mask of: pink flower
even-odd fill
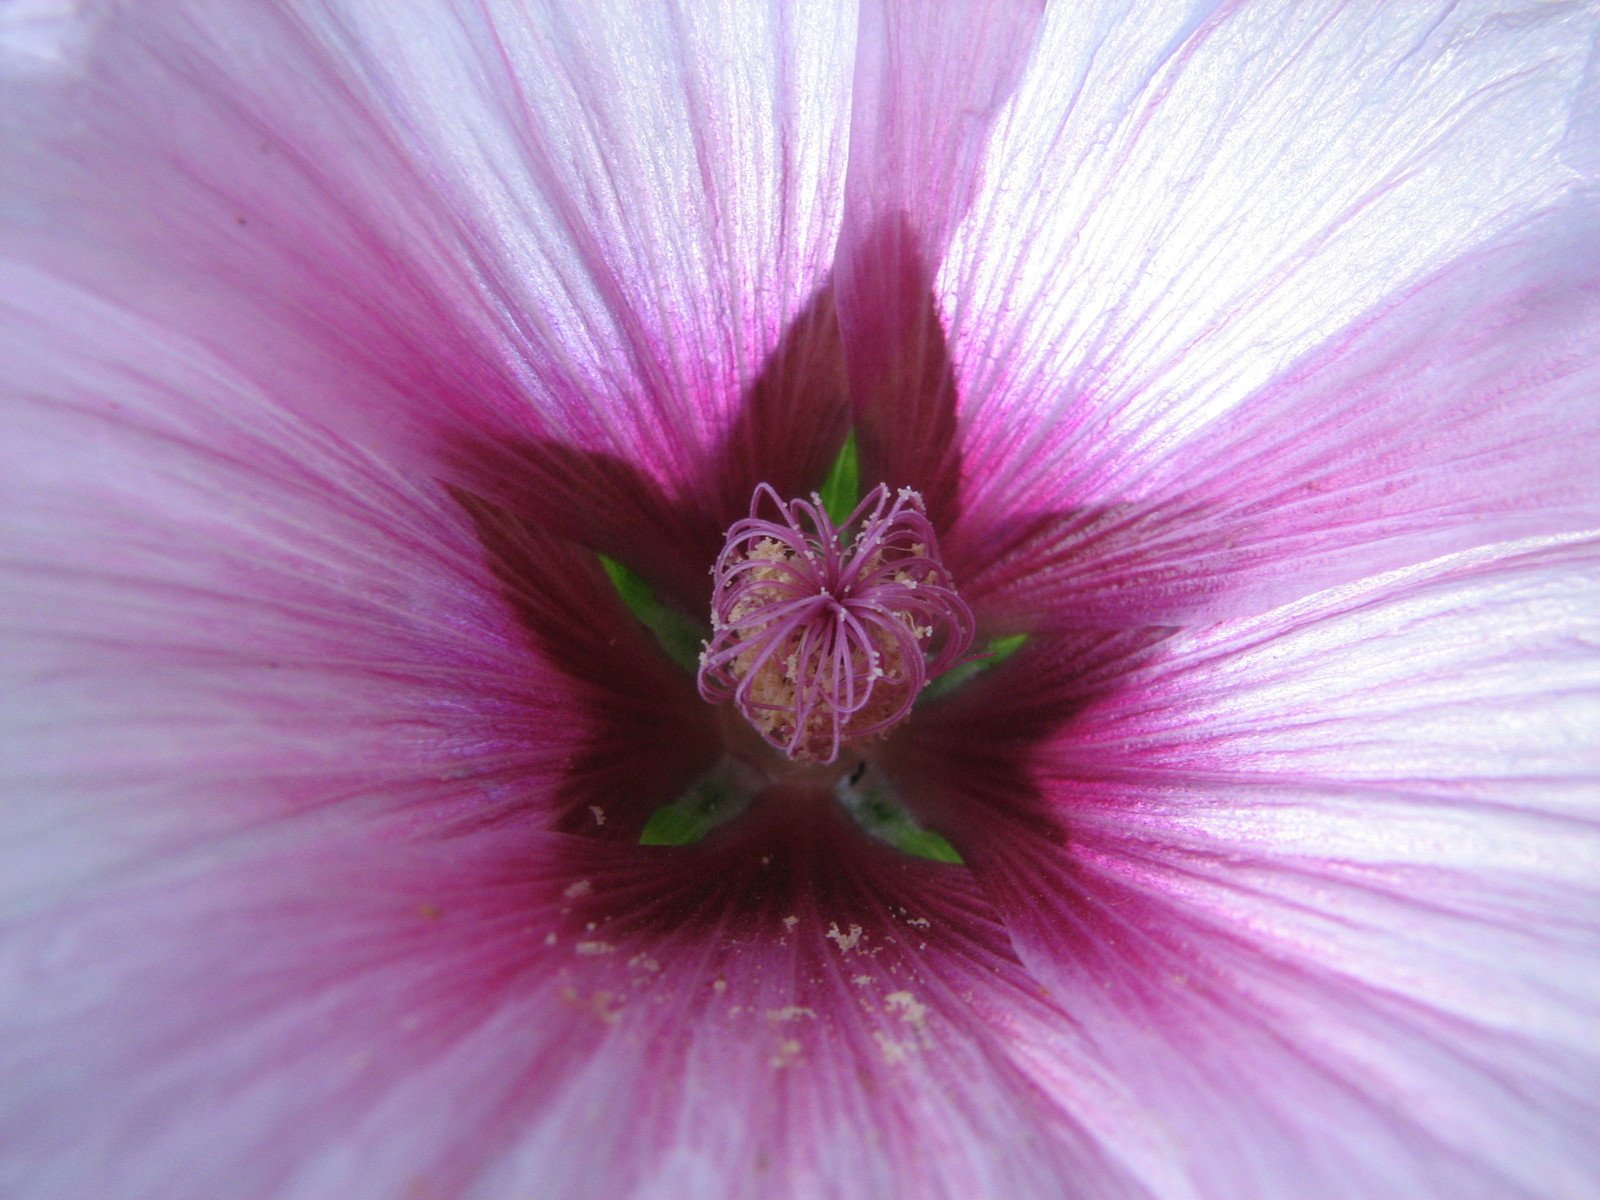
[[[5,614],[0,881],[0,1194],[37,1199],[520,1197],[1589,1197],[1600,1191],[1600,228],[1600,15],[1592,4],[695,4],[206,0],[76,5],[0,4],[0,468]],[[855,642],[808,708],[830,741],[769,746],[664,650],[709,614],[723,540],[764,483],[785,506],[818,488],[851,429],[865,486],[915,490],[938,545],[914,578],[951,591],[928,638],[902,591],[870,595],[896,724],[860,699],[874,664]],[[939,660],[961,629],[970,607],[978,647],[1022,647],[997,666]],[[710,796],[692,837],[644,837],[658,815]],[[793,574],[841,566],[822,537],[786,550]],[[655,596],[631,612],[606,572]]]

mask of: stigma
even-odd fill
[[[713,571],[712,636],[700,655],[699,691],[708,702],[732,701],[761,738],[792,760],[832,764],[845,746],[880,737],[908,716],[919,692],[935,677],[959,662],[972,643],[974,621],[940,559],[936,536],[918,492],[903,488],[893,494],[881,483],[836,527],[818,496],[784,502],[769,484],[757,487],[749,517],[732,525]]]

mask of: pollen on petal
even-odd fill
[[[712,703],[731,699],[763,738],[792,759],[832,763],[843,745],[882,735],[908,715],[919,692],[932,678],[957,663],[972,643],[973,618],[940,560],[936,535],[916,491],[877,486],[842,524],[835,527],[818,496],[785,502],[765,483],[756,490],[749,517],[733,525],[714,569],[713,638],[701,655],[700,694]]]

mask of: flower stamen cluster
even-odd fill
[[[793,760],[832,763],[843,745],[882,735],[908,715],[918,694],[931,679],[956,664],[972,643],[973,618],[940,560],[937,539],[918,492],[903,488],[892,496],[884,484],[872,490],[841,525],[835,526],[818,496],[785,502],[765,483],[756,490],[749,517],[733,525],[713,571],[712,638],[701,655],[699,691],[710,703],[731,699],[762,738]],[[761,516],[764,501],[777,510],[777,520]]]

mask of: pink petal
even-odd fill
[[[831,6],[768,6],[758,13],[484,2],[414,11],[385,5],[212,3],[123,5],[106,17],[81,80],[60,94],[36,87],[15,101],[26,127],[0,160],[7,211],[37,216],[9,228],[6,249],[195,338],[314,418],[357,430],[365,442],[485,491],[515,483],[518,444],[548,442],[641,465],[670,497],[699,488],[765,363],[826,281],[839,219],[853,40],[848,14]],[[798,371],[789,394],[821,388],[838,407],[833,361],[812,381]]]
[[[0,1124],[16,1154],[7,1179],[31,1196],[248,1197],[556,1195],[600,1199],[686,1195],[949,1197],[1043,1195],[1067,1177],[1084,1197],[1142,1194],[1064,1109],[1095,1083],[1064,1080],[1059,1093],[1018,1052],[1022,1033],[1064,1024],[1021,973],[965,871],[906,860],[845,830],[778,812],[776,822],[724,845],[663,852],[545,834],[514,820],[472,830],[295,820],[254,838],[212,844],[183,869],[118,880],[14,922],[4,949],[14,1034],[6,1043],[12,1104]]]
[[[955,388],[932,284],[935,271],[957,223],[966,214],[980,179],[979,162],[995,121],[1033,52],[1042,5],[965,1],[931,6],[868,4],[862,11],[849,148],[850,164],[838,251],[839,309],[855,424],[859,438],[865,482],[913,487],[923,495],[935,523],[944,526],[954,519],[959,466],[954,423]]]
[[[11,81],[20,80],[27,86],[37,86],[40,81],[74,75],[82,69],[82,58],[93,24],[84,20],[76,0],[9,0],[0,10],[0,95]]]
[[[432,480],[417,480],[285,409],[203,348],[21,269],[5,268],[0,286],[0,372],[12,394],[0,460],[5,526],[7,794],[30,798],[6,811],[9,878],[51,886],[288,814],[342,805],[345,813],[470,810],[487,820],[511,806],[534,809],[542,826],[565,821],[575,808],[555,787],[582,753],[648,816],[653,798],[701,768],[709,722],[689,680],[650,647],[589,556],[538,542],[513,543],[541,586],[511,593],[464,508]]]
[[[1316,425],[1334,399],[1284,376],[1294,363],[1327,365],[1364,336],[1409,344],[1435,330],[1456,340],[1408,369],[1430,373],[1418,396],[1416,375],[1393,374],[1394,399],[1426,425],[1485,395],[1504,396],[1543,429],[1569,414],[1526,360],[1563,353],[1593,334],[1588,310],[1522,312],[1517,291],[1550,266],[1551,240],[1520,249],[1535,215],[1566,203],[1580,181],[1572,170],[1596,132],[1579,91],[1598,16],[1589,5],[1497,13],[1491,5],[1326,6],[1227,6],[1207,15],[1173,6],[1126,6],[1093,16],[1052,8],[1034,61],[988,147],[980,191],[939,275],[968,464],[963,483],[969,549],[1017,528],[1018,516],[1122,514],[1131,502],[1159,540],[1193,484],[1201,520],[1215,505],[1208,481],[1179,475],[1196,437],[1217,451],[1230,429],[1248,432],[1229,447],[1243,456],[1301,430],[1331,454],[1345,448]],[[1221,563],[1192,563],[1200,547],[1175,547],[1185,597],[1135,587],[1123,614],[1160,619],[1203,602],[1204,575],[1241,570],[1224,552],[1230,538],[1285,560],[1277,528],[1246,529],[1224,520],[1213,542]],[[1518,485],[1554,476],[1566,460],[1505,442],[1506,423],[1475,421],[1441,430],[1441,445],[1515,460]],[[1366,477],[1375,491],[1386,474],[1422,473],[1427,487],[1448,489],[1464,477],[1454,457],[1402,442],[1367,445]],[[1410,518],[1426,534],[1461,526],[1460,514],[1375,505],[1380,517]],[[1591,252],[1550,281],[1582,301]],[[1474,345],[1452,320],[1504,321],[1511,327]],[[1594,237],[1590,219],[1570,210],[1564,250]],[[1437,281],[1456,262],[1504,307],[1476,299],[1470,280]],[[1105,562],[1080,584],[1105,597]],[[1361,570],[1409,560],[1377,552]],[[1074,561],[1101,554],[1100,547],[1076,547]],[[1545,527],[1569,528],[1557,511]],[[1283,500],[1257,490],[1257,504]],[[1244,595],[1232,612],[1261,600]]]
[[[1035,752],[1025,781],[966,753],[965,827],[947,825],[1004,915],[1021,956],[1081,1026],[1097,1069],[1124,1082],[1171,1139],[1159,1156],[1201,1196],[1588,1196],[1599,1186],[1594,1131],[1600,1127],[1600,983],[1593,936],[1600,905],[1600,829],[1593,798],[1600,771],[1600,613],[1593,601],[1600,545],[1592,540],[1459,558],[1121,655],[1115,682],[1077,684],[1077,710]],[[949,778],[960,722],[926,733],[929,779]],[[1019,689],[996,680],[986,703],[1005,706]],[[1061,713],[1062,691],[1036,702]],[[1118,657],[1085,653],[1085,667]]]
[[[1574,205],[1471,253],[1374,313],[1121,485],[1080,481],[1061,488],[1066,509],[1030,517],[976,517],[963,536],[990,564],[964,580],[968,594],[992,605],[1051,616],[1060,625],[1185,621],[1258,611],[1332,584],[1500,539],[1586,528],[1600,522],[1600,411],[1593,402],[1600,379],[1600,208]]]

